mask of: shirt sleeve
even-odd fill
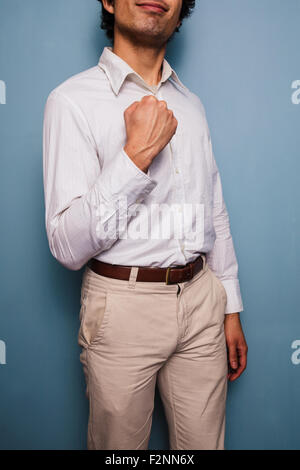
[[[207,262],[209,266],[222,283],[226,291],[227,297],[226,314],[233,313],[237,313],[243,311],[243,307],[238,276],[238,265],[231,233],[229,217],[226,205],[223,196],[222,185],[220,175],[217,164],[214,157],[210,136],[209,137],[209,145],[212,161],[213,175],[212,173],[213,183],[213,221],[216,237],[213,249],[207,255]]]
[[[85,117],[80,108],[61,92],[55,90],[49,95],[45,108],[43,134],[43,172],[45,207],[45,221],[48,240],[51,253],[62,265],[71,270],[79,270],[89,259],[110,248],[126,232],[127,224],[135,212],[128,209],[137,202],[141,202],[154,188],[158,184],[134,164],[123,148],[101,168],[97,147]]]

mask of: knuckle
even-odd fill
[[[167,104],[165,100],[160,100],[159,102],[159,106],[165,108],[167,108]]]
[[[143,100],[147,102],[153,102],[157,101],[156,97],[152,95],[144,95],[142,99]]]

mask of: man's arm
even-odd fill
[[[216,235],[216,239],[213,248],[207,255],[207,261],[209,266],[222,283],[226,291],[227,297],[226,314],[243,311],[243,307],[238,276],[238,265],[231,233],[229,217],[226,205],[223,196],[222,186],[220,174],[213,153],[211,141],[209,136],[209,150],[212,163],[213,195],[213,222]]]
[[[236,380],[242,373],[245,369],[247,364],[247,354],[248,348],[241,325],[239,312],[243,311],[243,306],[238,277],[238,266],[230,226],[229,216],[223,196],[221,177],[214,156],[210,136],[209,143],[210,154],[212,161],[213,175],[213,192],[214,196],[213,209],[213,219],[216,236],[214,247],[208,254],[207,259],[208,264],[222,283],[226,291],[227,297],[227,303],[225,313],[224,328],[227,346],[229,366],[228,379],[232,381]]]
[[[91,258],[112,246],[124,231],[129,220],[128,208],[151,192],[157,183],[149,178],[147,174],[137,167],[122,148],[118,154],[112,157],[110,163],[101,170],[95,143],[87,122],[79,107],[67,97],[59,92],[55,91],[50,94],[45,107],[43,139],[43,167],[45,206],[46,211],[45,218],[47,235],[51,252],[60,263],[71,270],[78,270]],[[118,228],[119,223],[122,229]]]

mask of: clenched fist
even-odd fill
[[[124,149],[127,154],[138,167],[146,173],[153,160],[169,142],[176,131],[178,122],[174,116],[172,111],[167,108],[167,103],[163,100],[158,100],[154,95],[146,95],[139,101],[133,102],[124,112],[124,116],[127,136],[127,140]]]

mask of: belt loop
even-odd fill
[[[128,283],[128,287],[131,288],[135,288],[136,281],[138,273],[139,267],[131,267],[130,275]]]
[[[206,253],[201,253],[201,255],[203,262],[202,270],[204,270],[204,267],[205,269],[207,263],[206,258],[207,254],[206,256]]]

